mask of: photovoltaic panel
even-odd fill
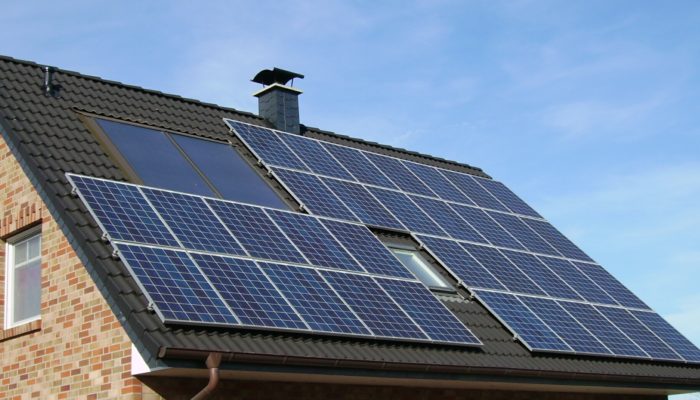
[[[432,340],[447,342],[481,344],[479,340],[445,307],[443,303],[436,299],[422,283],[376,278],[378,283],[421,328]]]
[[[542,295],[546,295],[539,287],[512,263],[501,254],[497,249],[489,247],[476,245],[465,243],[461,243],[462,247],[494,276],[498,277],[499,281],[505,285],[510,291],[529,294]]]
[[[380,203],[384,205],[399,221],[411,231],[442,236],[449,236],[405,194],[393,191],[371,187],[367,188]]]
[[[119,255],[150,299],[163,320],[169,322],[200,324],[237,324],[235,317],[185,252],[166,249],[124,244],[119,243],[114,245],[118,251]]]
[[[477,205],[484,208],[502,211],[509,211],[506,207],[480,185],[469,175],[447,170],[441,170],[440,172],[451,182],[466,195]]]
[[[532,350],[571,352],[574,351],[563,341],[531,311],[514,295],[502,293],[476,290],[474,293],[481,302],[489,309],[504,323],[513,331],[517,333],[517,337],[520,339]]]
[[[616,301],[600,288],[577,268],[571,263],[565,260],[541,256],[537,257],[548,266],[555,273],[580,295],[590,302],[597,303],[617,305]]]
[[[435,193],[441,198],[445,200],[452,201],[464,204],[474,205],[474,203],[467,197],[439,172],[437,169],[430,166],[404,161],[403,164],[420,179]]]
[[[137,187],[104,180],[100,180],[69,174],[68,178],[79,191],[80,196],[93,213],[107,234],[114,240],[120,240],[176,247],[178,243],[152,208]]]
[[[524,273],[537,283],[540,288],[546,292],[549,296],[553,297],[583,301],[583,299],[557,275],[553,272],[535,256],[530,254],[505,250],[500,251]]]
[[[225,121],[233,130],[237,135],[260,160],[267,164],[301,170],[308,170],[307,166],[298,158],[280,138],[277,133],[272,130],[264,128],[241,123],[233,120],[225,119]]]
[[[381,275],[400,277],[408,279],[414,279],[414,277],[400,262],[366,227],[362,226],[338,221],[328,220],[320,220],[333,235],[355,258],[369,273]]]
[[[274,225],[273,221],[269,218],[261,208],[231,202],[209,199],[205,200],[239,241],[245,250],[253,257],[281,261],[288,261],[298,263],[308,263],[302,255],[294,246],[290,240],[286,238],[282,231]]]
[[[309,217],[305,215],[279,211],[270,209],[266,212],[280,228],[292,241],[313,265],[355,271],[364,271],[352,258],[317,219]]]
[[[420,235],[416,235],[416,237],[429,253],[452,272],[464,285],[470,288],[482,288],[489,289],[508,290],[493,275],[462,248],[458,242],[447,239],[443,239]]]
[[[404,230],[406,229],[399,221],[390,214],[388,210],[375,199],[363,185],[328,178],[323,180],[326,184],[354,213],[363,222],[369,225]]]
[[[630,310],[633,315],[647,327],[659,336],[680,355],[689,362],[700,363],[700,350],[691,342],[680,333],[660,316],[653,312]]]
[[[524,250],[523,246],[494,220],[487,215],[484,211],[476,208],[454,204],[451,204],[452,209],[473,227],[492,244],[496,246]]]
[[[436,195],[421,181],[397,159],[368,152],[364,152],[365,156],[370,159],[372,163],[376,166],[392,181],[401,189],[407,192],[435,197]]]
[[[286,265],[260,262],[259,265],[312,330],[345,334],[371,335],[371,333],[341,299],[321,277],[317,271],[313,269]]]
[[[576,267],[593,281],[620,304],[627,307],[636,308],[649,309],[649,307],[607,271],[599,265],[590,264],[578,262],[572,262]]]
[[[551,245],[557,249],[562,255],[569,258],[593,262],[593,260],[549,223],[545,221],[526,219],[522,220],[527,224],[541,236]]]
[[[279,134],[282,139],[303,161],[312,171],[318,174],[335,177],[348,180],[353,180],[353,178],[338,161],[336,161],[330,153],[326,151],[324,147],[316,141],[296,135],[284,134]]]
[[[229,257],[223,257],[196,253],[191,256],[238,318],[242,324],[263,327],[270,327],[296,329],[308,329],[306,325],[253,261]]]
[[[498,212],[488,211],[486,213],[495,220],[506,230],[531,252],[557,256],[561,256],[561,254],[544,240],[528,226],[517,216]]]
[[[479,233],[453,210],[449,207],[448,203],[439,200],[416,196],[410,196],[413,201],[427,214],[445,231],[453,238],[483,243],[488,243]]]
[[[369,329],[377,335],[389,337],[423,339],[427,339],[426,335],[419,328],[371,277],[359,275],[327,271],[321,271],[321,274],[326,280],[356,313]]]
[[[393,189],[398,189],[388,178],[363,155],[363,152],[348,147],[335,145],[328,143],[323,143],[323,146],[360,182]]]
[[[315,215],[325,216],[335,218],[353,221],[359,220],[345,205],[317,176],[305,173],[282,169],[274,168],[273,172],[305,208]]]
[[[473,178],[489,192],[514,213],[540,218],[543,217],[533,209],[508,188],[503,183],[489,179]]]
[[[143,188],[144,193],[181,243],[188,249],[200,250],[237,255],[245,255],[244,251],[206,204],[202,197],[148,188]]]

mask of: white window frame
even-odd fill
[[[36,321],[41,319],[41,311],[38,315],[18,321],[14,321],[14,283],[15,265],[14,261],[15,257],[15,247],[20,244],[38,236],[40,241],[40,246],[38,258],[41,264],[41,245],[42,240],[40,227],[36,227],[16,235],[6,240],[5,247],[5,278],[4,329],[8,329]],[[24,261],[28,263],[36,259],[36,258]],[[39,285],[42,285],[40,280]],[[41,295],[41,288],[39,292]]]
[[[394,243],[391,243],[387,245],[393,254],[397,250],[398,251],[411,254],[418,262],[418,263],[428,275],[441,284],[439,286],[429,285],[421,280],[418,276],[415,277],[430,289],[435,291],[448,292],[452,293],[456,291],[453,285],[438,272],[420,253],[415,247],[402,245]],[[399,262],[404,263],[400,259]],[[411,274],[415,275],[411,270]],[[405,266],[406,268],[410,270],[411,269]]]

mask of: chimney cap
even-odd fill
[[[267,69],[263,70],[256,74],[256,75],[251,81],[265,85],[270,85],[276,83],[283,85],[286,85],[287,82],[295,78],[303,79],[304,75],[275,67],[271,70]]]

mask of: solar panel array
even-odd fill
[[[67,174],[69,180],[151,303],[155,311],[165,323],[287,330],[475,346],[482,344],[423,284],[419,282],[364,225],[348,222],[83,176]],[[408,288],[399,299],[397,288]]]
[[[278,131],[256,127],[230,120],[224,121],[268,170],[284,185],[303,207],[313,214],[357,221],[371,226],[409,233],[465,287],[469,290],[531,350],[690,362],[700,362],[700,351],[636,296],[503,184],[493,180]],[[268,148],[284,146],[283,157],[265,157]]]

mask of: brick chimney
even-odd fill
[[[265,85],[263,89],[253,94],[259,100],[259,115],[273,124],[276,129],[296,134],[300,134],[300,125],[298,95],[303,91],[286,84],[296,78],[304,79],[303,75],[289,71],[277,68],[261,70],[251,81]]]

